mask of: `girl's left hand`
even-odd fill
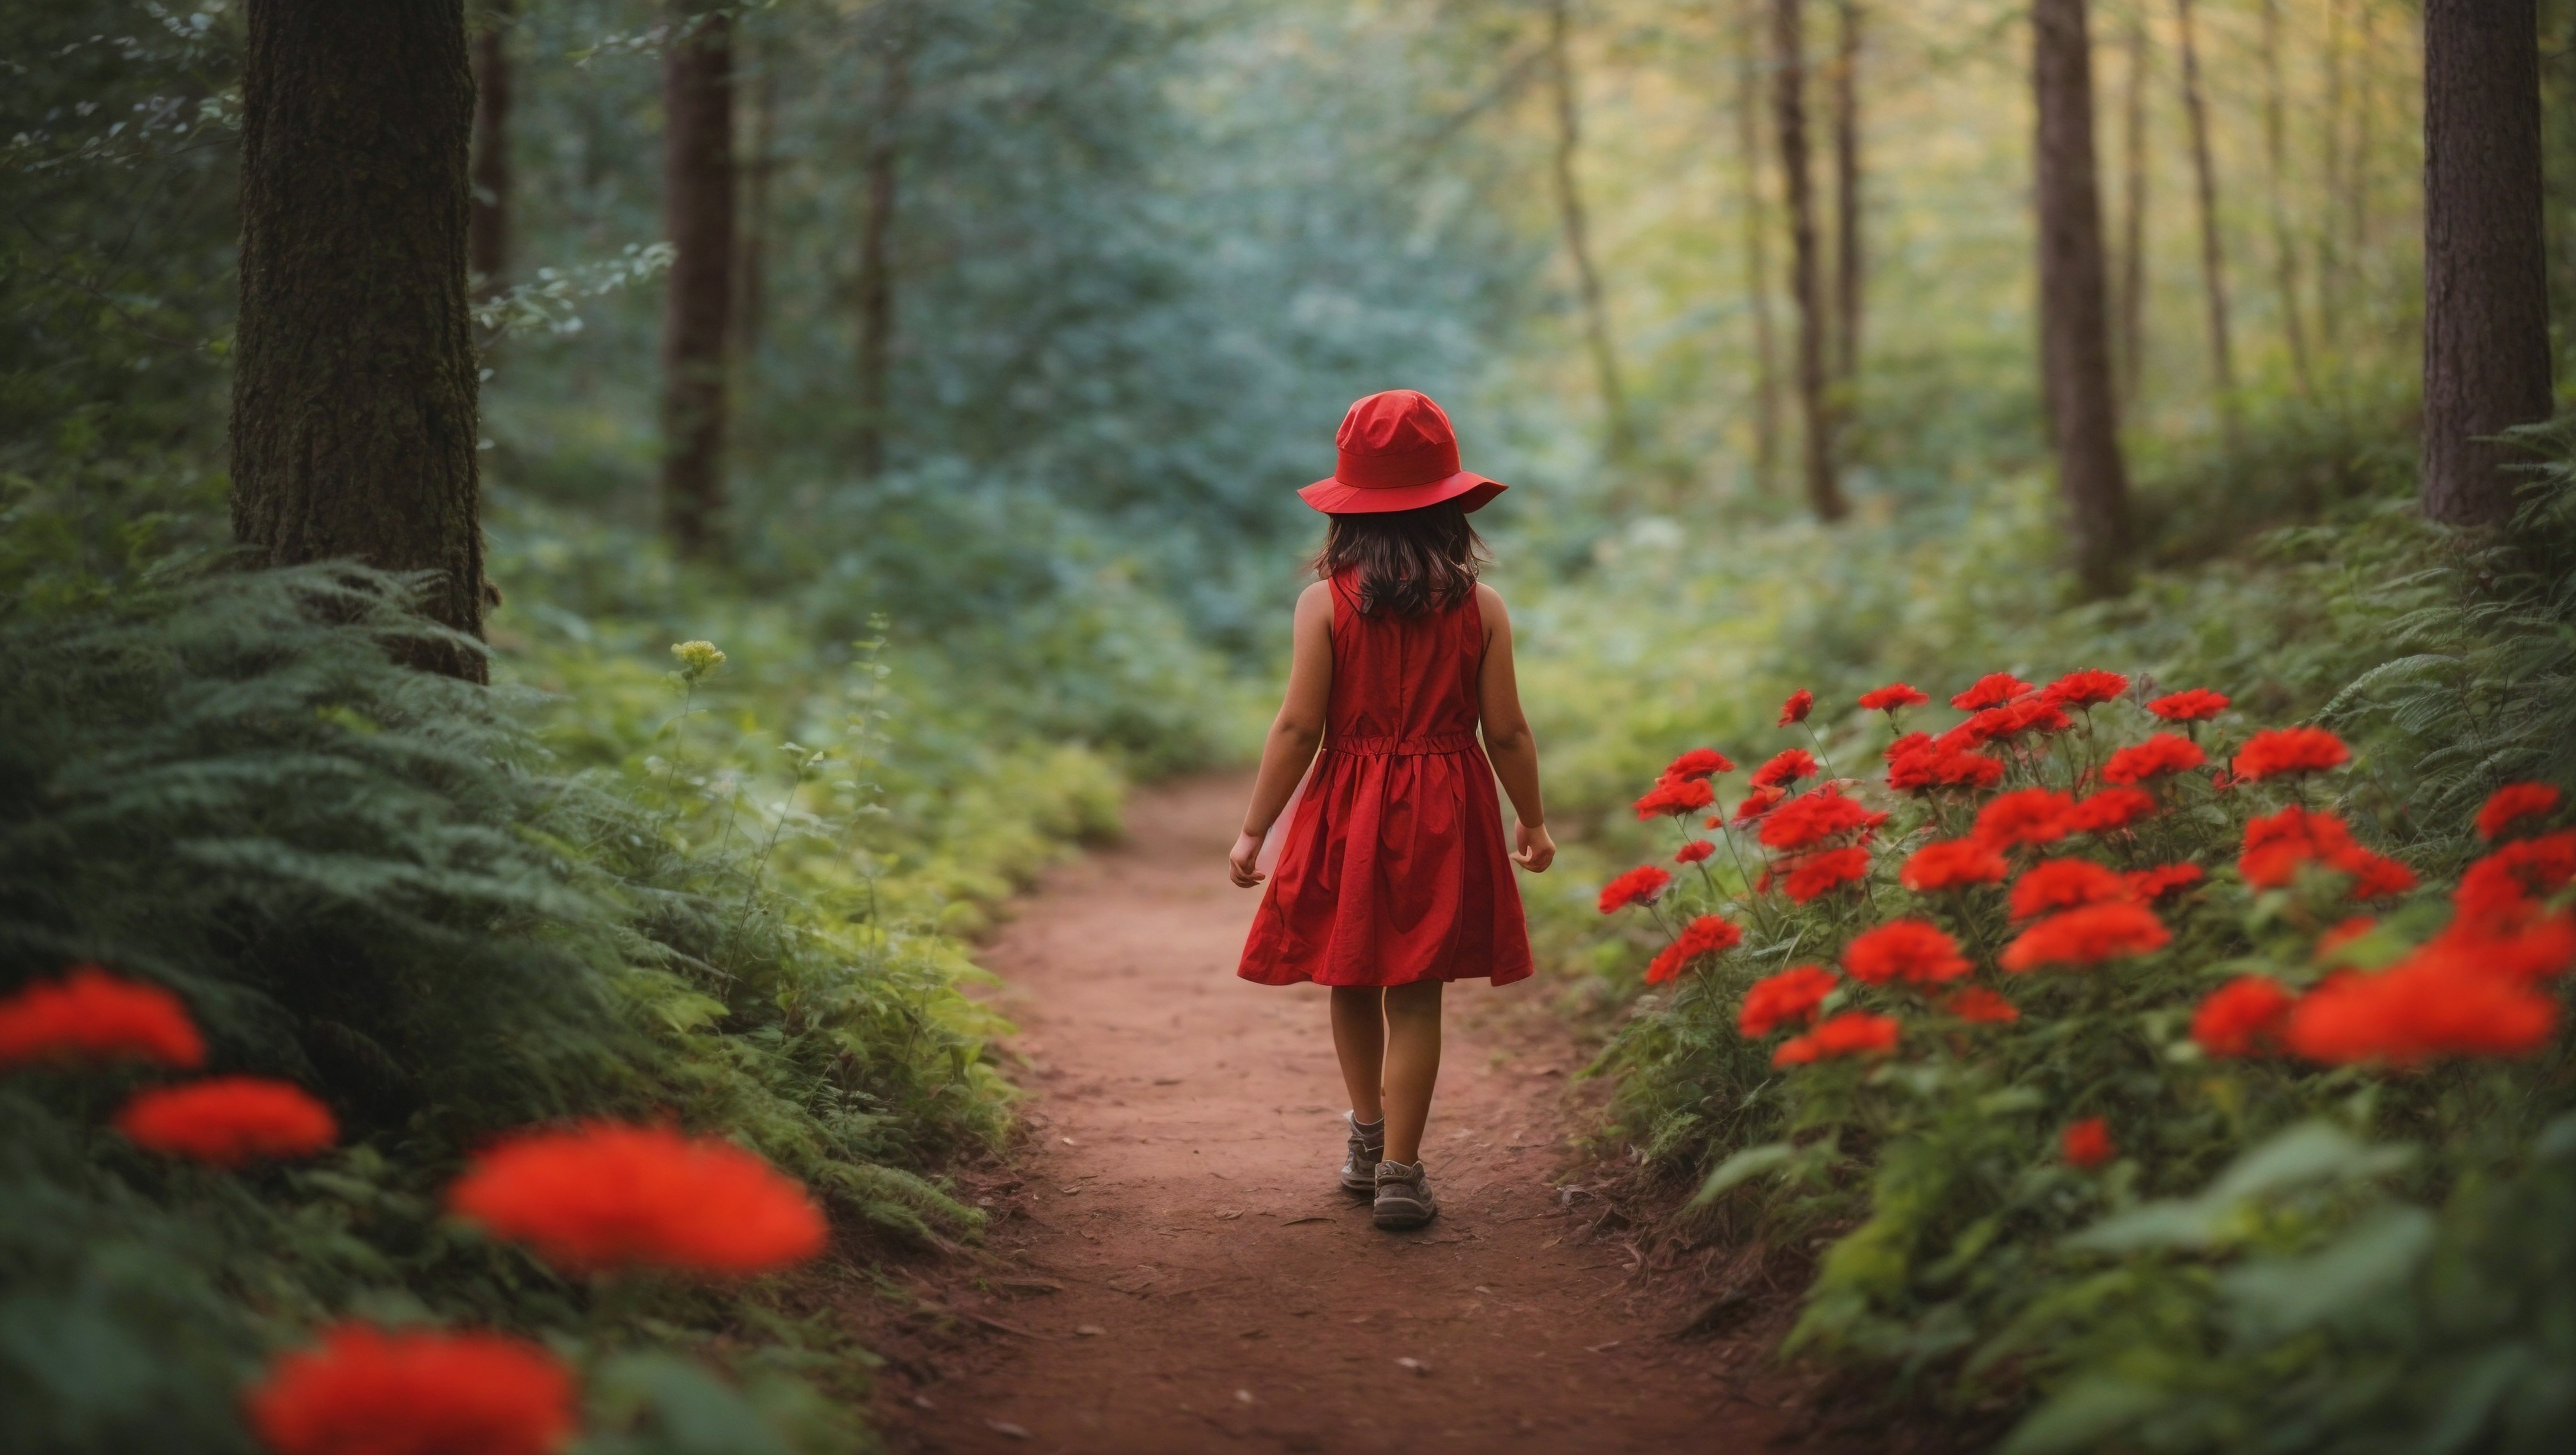
[[[1246,888],[1257,887],[1266,877],[1256,867],[1264,837],[1245,832],[1240,834],[1228,856],[1231,881],[1238,887]]]
[[[1524,869],[1532,873],[1544,873],[1551,865],[1556,853],[1556,847],[1544,825],[1529,825],[1516,822],[1514,827],[1518,850],[1510,857]]]

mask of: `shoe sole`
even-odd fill
[[[1373,1220],[1376,1227],[1383,1230],[1397,1231],[1417,1229],[1426,1225],[1436,1216],[1436,1208],[1410,1201],[1399,1201],[1391,1204],[1381,1201],[1374,1209]]]
[[[1346,1192],[1356,1195],[1373,1197],[1375,1186],[1373,1174],[1366,1177],[1356,1178],[1344,1175],[1340,1180],[1341,1186]]]

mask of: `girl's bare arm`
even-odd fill
[[[1517,815],[1514,860],[1531,872],[1543,872],[1552,862],[1556,849],[1546,828],[1536,744],[1518,696],[1513,659],[1511,626],[1503,599],[1491,586],[1477,586],[1477,603],[1488,638],[1479,678],[1480,714],[1486,751]]]
[[[1266,877],[1255,869],[1262,840],[1285,807],[1323,738],[1332,680],[1330,585],[1319,581],[1302,592],[1296,605],[1292,638],[1292,664],[1284,702],[1266,738],[1261,763],[1240,835],[1229,855],[1230,876],[1238,887],[1254,887]]]

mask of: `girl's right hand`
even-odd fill
[[[1516,851],[1512,856],[1514,861],[1530,873],[1542,873],[1551,865],[1556,853],[1556,847],[1544,825],[1532,826],[1515,822]]]
[[[1263,836],[1256,836],[1247,830],[1241,833],[1228,856],[1230,878],[1237,887],[1250,888],[1258,886],[1268,877],[1258,871],[1258,858],[1263,842]]]

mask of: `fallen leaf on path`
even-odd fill
[[[991,1429],[1010,1438],[1021,1440],[1027,1440],[1033,1438],[1026,1428],[1012,1422],[990,1419],[984,1422]]]
[[[1248,1405],[1254,1403],[1254,1397],[1250,1391],[1245,1389],[1236,1389],[1233,1397],[1238,1401]]]
[[[1070,1146],[1078,1146],[1079,1144],[1071,1136],[1060,1136],[1059,1140],[1065,1145]]]
[[[1242,1210],[1230,1210],[1221,1212],[1214,1215],[1221,1220],[1235,1220],[1243,1216]]]
[[[1153,1084],[1160,1086],[1177,1085],[1182,1083],[1183,1078],[1177,1077],[1158,1077],[1153,1079]]]
[[[1600,1353],[1620,1346],[1623,1342],[1622,1340],[1613,1340],[1602,1344],[1591,1346],[1586,1346],[1587,1352]]]
[[[1105,1335],[1106,1330],[1099,1325],[1086,1324],[1077,1326],[1075,1332],[1078,1336],[1087,1337],[1099,1337]]]
[[[1311,1215],[1287,1220],[1281,1226],[1293,1226],[1305,1223],[1325,1222],[1331,1220],[1321,1215]]]
[[[1410,1357],[1403,1357],[1396,1361],[1400,1366],[1410,1370],[1419,1375],[1426,1376],[1432,1373],[1432,1368],[1427,1362]]]

